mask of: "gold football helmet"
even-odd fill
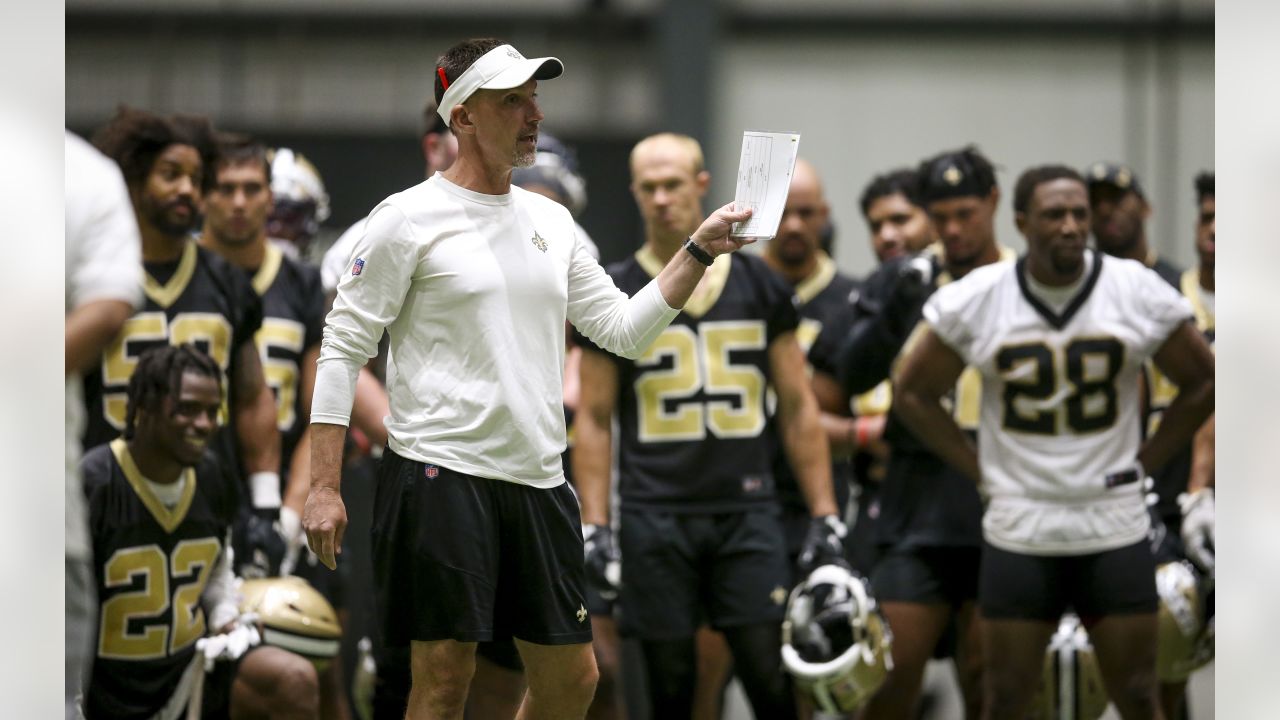
[[[791,592],[783,625],[782,657],[784,666],[795,679],[797,689],[810,698],[818,709],[831,713],[848,713],[863,703],[880,687],[892,665],[891,648],[892,638],[887,624],[880,615],[863,579],[839,565],[823,565],[813,570],[806,579]]]
[[[311,660],[322,672],[330,660],[337,656],[340,648],[341,629],[331,604],[303,578],[288,576],[244,580],[241,586],[241,612],[257,614],[263,630],[262,637],[264,643],[291,651]]]
[[[1051,639],[1046,652],[1041,683],[1028,718],[1032,720],[1098,720],[1106,710],[1109,700],[1094,653],[1086,632],[1076,615],[1069,613],[1063,616],[1057,631]]]
[[[1156,570],[1156,585],[1159,598],[1158,614],[1157,673],[1160,680],[1165,683],[1185,681],[1192,672],[1206,664],[1214,657],[1214,633],[1212,620],[1206,618],[1207,611],[1203,584],[1199,575],[1187,561],[1178,561],[1161,564]]]

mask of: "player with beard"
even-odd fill
[[[1139,261],[1154,270],[1173,287],[1178,288],[1182,273],[1181,269],[1158,257],[1156,250],[1149,245],[1145,225],[1152,211],[1137,175],[1128,167],[1117,163],[1099,162],[1092,164],[1084,175],[1088,183],[1093,235],[1099,249],[1109,255]]]
[[[1086,248],[1090,220],[1086,181],[1072,168],[1052,165],[1029,168],[1019,179],[1014,192],[1015,221],[1029,248],[1019,262],[983,268],[932,295],[925,308],[926,327],[895,373],[895,412],[928,447],[980,488],[989,500],[982,519],[983,543],[979,594],[985,655],[983,719],[1024,718],[1042,676],[1045,649],[1065,610],[1074,610],[1087,628],[1104,684],[1122,719],[1162,718],[1156,683],[1156,566],[1147,536],[1151,526],[1143,491],[1144,468],[1159,469],[1189,440],[1215,406],[1212,352],[1192,322],[1192,307],[1155,273],[1136,261],[1117,259]],[[1141,443],[1139,375],[1149,357],[1181,388],[1154,435]],[[976,445],[942,404],[966,365],[982,372],[981,431]]]
[[[914,713],[926,664],[931,657],[953,657],[968,718],[976,718],[981,706],[981,654],[976,607],[982,503],[972,482],[931,452],[928,447],[892,413],[887,420],[885,439],[892,448],[874,530],[878,554],[871,576],[873,591],[894,635],[892,671],[864,709],[865,718],[902,718]],[[992,163],[974,147],[938,154],[920,163],[918,174],[920,199],[941,242],[922,254],[888,261],[866,281],[853,307],[855,319],[850,331],[839,343],[836,372],[847,397],[867,392],[888,378],[897,357],[911,348],[924,301],[938,288],[982,266],[1013,259],[1013,253],[996,242],[994,220],[1000,193]],[[970,434],[977,434],[980,379],[975,370],[967,370],[953,387],[949,405],[958,423]]]
[[[302,517],[310,544],[327,568],[335,568],[347,520],[340,489],[343,444],[357,373],[373,354],[384,331],[390,334],[388,446],[380,462],[373,523],[373,547],[379,624],[386,644],[410,648],[413,677],[408,716],[459,717],[474,673],[476,642],[514,636],[529,684],[520,712],[526,718],[582,718],[594,693],[597,677],[584,594],[583,535],[577,500],[565,480],[560,456],[566,444],[562,395],[565,320],[596,342],[631,358],[641,355],[687,302],[711,258],[747,244],[728,235],[732,224],[751,217],[726,205],[701,225],[656,280],[631,297],[620,291],[579,240],[567,208],[510,184],[512,168],[533,164],[542,112],[537,99],[538,82],[560,76],[564,65],[554,57],[528,59],[500,40],[485,38],[459,42],[437,59],[435,91],[440,113],[459,140],[459,157],[449,170],[388,198],[373,211],[327,318],[312,409],[312,488]]]
[[[124,108],[94,136],[94,144],[122,167],[142,237],[145,305],[127,321],[121,333],[106,350],[100,366],[85,376],[85,398],[88,415],[84,446],[88,448],[114,440],[124,427],[127,383],[143,350],[158,345],[192,343],[207,353],[228,376],[221,419],[227,428],[218,432],[213,444],[233,471],[247,473],[251,508],[242,515],[236,537],[245,550],[236,557],[238,571],[264,575],[274,574],[283,555],[283,544],[272,528],[280,508],[280,442],[274,399],[264,380],[262,367],[253,338],[261,324],[262,305],[243,273],[215,253],[201,247],[191,238],[206,191],[212,186],[216,147],[208,120],[192,116],[161,117],[141,110]]]

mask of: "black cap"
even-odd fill
[[[986,197],[996,185],[993,165],[971,145],[962,150],[942,153],[922,162],[918,170],[921,203],[927,204],[939,200],[968,196]]]
[[[1136,174],[1126,165],[1108,162],[1096,162],[1089,166],[1083,174],[1090,188],[1103,184],[1110,185],[1124,191],[1132,191],[1145,201],[1145,194]]]

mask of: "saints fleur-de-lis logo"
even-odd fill
[[[536,248],[545,253],[548,247],[546,240],[539,235],[536,230],[531,240],[532,243]]]
[[[950,166],[943,174],[943,179],[950,185],[954,186],[959,184],[963,178],[962,172],[956,166]]]

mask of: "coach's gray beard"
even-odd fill
[[[531,167],[535,164],[537,151],[536,149],[526,152],[516,150],[513,154],[512,164],[514,168],[527,168]]]

